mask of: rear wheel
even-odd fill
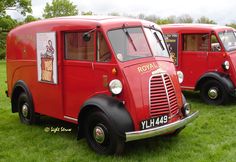
[[[219,81],[215,80],[210,80],[206,82],[202,85],[200,92],[200,94],[202,98],[206,103],[211,104],[218,105],[226,103],[229,101],[229,96],[225,89],[225,88]]]
[[[32,101],[30,101],[29,97],[24,93],[25,92],[21,93],[18,99],[18,110],[20,119],[22,123],[27,124],[34,124],[36,122],[36,118],[38,118],[35,113],[34,110]]]
[[[112,126],[110,121],[106,115],[103,112],[97,111],[90,113],[87,119],[84,124],[85,135],[88,145],[95,151],[100,154],[120,154],[123,152],[124,146],[124,141],[118,136],[114,130],[115,126]]]

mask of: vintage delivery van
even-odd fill
[[[236,38],[233,29],[229,27],[213,25],[199,24],[178,24],[174,25],[163,25],[162,29],[165,34],[166,42],[169,48],[170,54],[174,61],[179,74],[184,78],[181,84],[181,88],[184,90],[200,90],[200,96],[206,103],[211,104],[220,104],[227,103],[231,97],[236,95],[235,87],[236,85]]]
[[[37,21],[18,27],[10,32],[7,39],[7,81],[8,89],[7,94],[11,97],[12,112],[18,112],[22,123],[33,124],[39,115],[45,115],[78,124],[78,137],[85,137],[90,147],[97,152],[103,154],[114,154],[122,152],[125,142],[166,134],[173,134],[177,133],[198,116],[198,112],[190,113],[190,106],[183,97],[174,65],[169,55],[162,33],[159,27],[151,22],[134,19],[111,17],[63,17]]]

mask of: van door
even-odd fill
[[[221,71],[222,67],[221,65],[222,65],[224,58],[223,52],[223,48],[222,48],[220,43],[219,42],[219,41],[214,33],[212,33],[210,39],[210,49],[208,57],[209,71]]]
[[[82,104],[92,95],[93,90],[96,85],[94,83],[94,71],[95,49],[95,32],[90,32],[90,38],[84,39],[84,33],[87,31],[78,31],[74,32],[64,32],[64,50],[63,73],[63,96],[64,104],[63,102],[64,110],[64,118],[74,121],[77,121],[78,113]]]
[[[182,58],[181,63],[182,63],[181,68],[181,70],[184,74],[184,80],[181,87],[185,89],[194,89],[196,83],[201,76],[202,75],[208,70],[208,60],[209,38],[209,34],[207,33],[200,33],[194,34],[191,33],[187,34],[182,34],[182,49],[181,54]]]

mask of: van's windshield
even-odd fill
[[[146,37],[141,27],[134,27],[130,28],[122,27],[124,28],[112,30],[108,32],[108,37],[119,61],[123,61],[122,62],[136,59],[154,56],[164,56],[169,57],[168,52],[165,45],[164,40],[162,36],[158,31],[147,28],[145,28]],[[149,47],[150,44],[151,50]]]
[[[153,52],[153,55],[156,56],[169,57],[169,55],[166,45],[164,41],[164,39],[162,35],[159,31],[153,29],[147,28],[144,29],[147,36],[147,38],[150,44],[150,46]]]
[[[219,32],[219,36],[221,41],[223,44],[226,51],[229,51],[236,50],[236,37],[234,32],[232,31],[225,31],[223,32]]]

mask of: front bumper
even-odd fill
[[[184,126],[191,122],[197,118],[199,114],[198,110],[197,112],[195,112],[185,118],[169,124],[154,128],[150,129],[143,130],[139,131],[128,132],[124,133],[126,134],[126,142],[136,140],[148,138],[164,134],[175,131],[175,130]]]

